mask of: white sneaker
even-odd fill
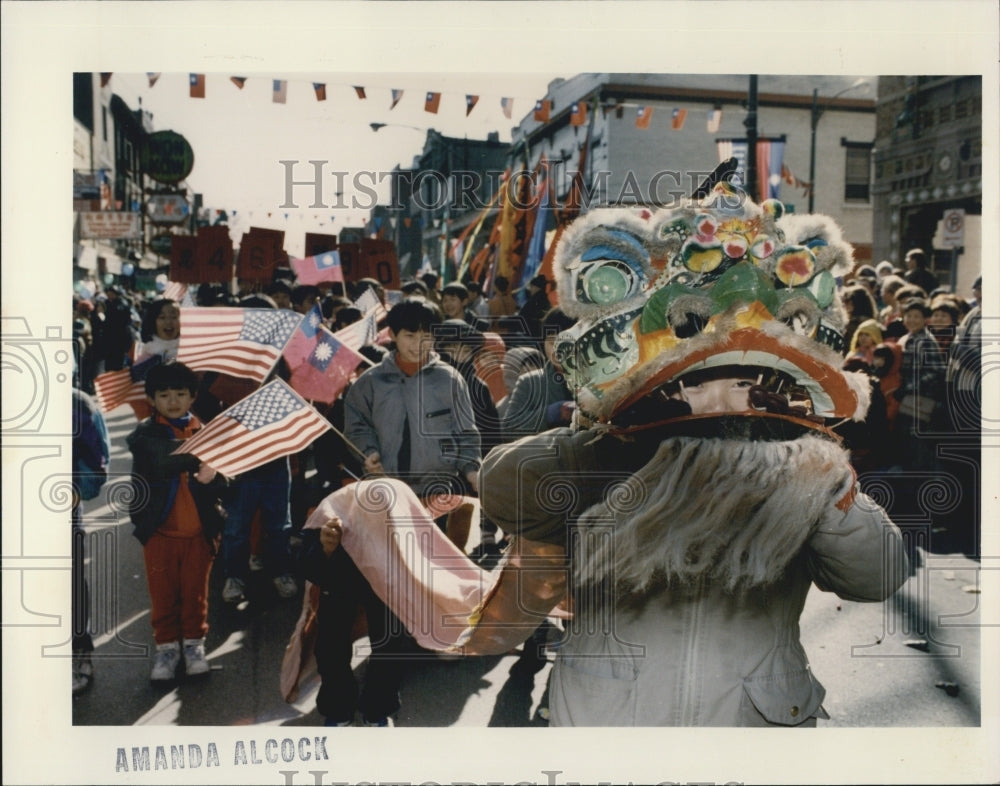
[[[184,639],[184,657],[186,673],[189,676],[205,674],[211,670],[206,658],[204,644],[204,639]]]
[[[252,572],[258,572],[264,570],[264,561],[262,555],[255,554],[250,556],[249,561],[249,570]]]
[[[244,598],[245,584],[240,578],[231,577],[226,579],[222,593],[224,602],[233,604],[241,602]]]
[[[297,584],[292,576],[285,574],[273,579],[273,583],[279,596],[284,599],[292,598],[297,594],[298,588]]]
[[[170,681],[175,679],[176,670],[180,660],[180,645],[176,642],[157,645],[156,654],[150,677],[151,681]]]

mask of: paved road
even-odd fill
[[[92,689],[73,701],[73,724],[126,726],[146,724],[315,726],[323,723],[314,706],[316,682],[307,684],[295,705],[283,702],[277,680],[282,656],[301,607],[301,598],[280,601],[264,578],[251,582],[247,602],[236,608],[221,602],[221,571],[214,572],[211,581],[210,627],[207,645],[212,671],[208,677],[159,688],[149,682],[151,636],[148,601],[140,547],[126,518],[117,516],[106,500],[123,492],[130,460],[122,440],[135,424],[130,410],[122,407],[107,419],[113,442],[112,479],[101,498],[92,502],[83,519],[90,536],[89,572],[93,597],[96,676]],[[813,589],[801,622],[803,640],[815,673],[828,691],[824,704],[831,717],[824,726],[977,726],[980,718],[978,564],[960,556],[930,556],[892,601],[885,604],[856,604]],[[403,706],[395,722],[400,727],[546,726],[539,713],[551,664],[511,655],[447,661],[427,656],[415,658],[402,690]],[[356,666],[363,670],[363,657],[357,657]]]

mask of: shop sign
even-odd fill
[[[157,194],[149,197],[146,206],[146,212],[152,222],[159,224],[178,224],[183,222],[188,218],[190,211],[185,197],[179,194]]]
[[[156,180],[163,183],[175,184],[186,178],[193,168],[194,158],[193,150],[187,140],[178,133],[169,130],[156,132],[147,136],[142,148],[141,161],[144,173]]]
[[[78,214],[80,218],[80,239],[102,239],[106,240],[117,239],[139,239],[141,235],[140,215],[130,212],[96,211],[98,212],[82,212]]]

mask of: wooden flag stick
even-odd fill
[[[339,436],[342,438],[345,443],[349,447],[357,454],[361,457],[363,461],[367,459],[367,456],[353,442],[348,439],[344,433],[331,424],[330,425],[331,429]]]

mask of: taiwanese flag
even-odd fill
[[[587,107],[585,103],[581,102],[574,102],[571,107],[570,124],[573,126],[583,126],[587,121]]]
[[[352,375],[360,364],[367,362],[366,358],[337,339],[334,334],[324,327],[320,327],[313,349],[304,363],[300,364],[292,373],[290,384],[303,398],[330,404],[337,398],[350,381]]]
[[[514,98],[504,97],[501,100],[501,106],[503,113],[506,118],[511,119],[512,115],[513,104]]]
[[[242,90],[244,86],[247,79],[246,77],[236,76],[231,76],[230,81],[237,87]]]
[[[648,106],[639,106],[637,110],[636,121],[636,127],[642,129],[648,129],[650,125],[653,112],[653,108]]]
[[[427,92],[425,99],[425,111],[431,113],[437,113],[440,104],[441,92]]]
[[[283,356],[292,371],[306,361],[315,347],[323,320],[322,311],[318,302],[313,307],[305,316],[298,328],[293,334],[283,352]]]
[[[180,308],[183,329],[177,351],[177,362],[183,363],[196,371],[213,371],[263,382],[276,364],[289,340],[303,320],[302,315],[289,310],[242,308]]]
[[[205,74],[189,73],[189,94],[191,98],[205,98]]]
[[[112,72],[100,72],[100,85],[102,88],[107,86],[111,80]]]
[[[323,282],[344,282],[344,277],[339,250],[333,250],[315,256],[291,260],[291,265],[299,284],[315,284]]]
[[[364,87],[360,86],[354,86],[354,89],[357,95],[358,99],[366,99],[366,92]]]
[[[161,72],[147,72],[148,82],[149,87],[152,88],[156,83],[161,76]]]
[[[313,83],[313,85],[316,96],[317,101],[325,101],[327,97],[326,94],[326,87],[325,83]]]
[[[218,415],[207,425],[192,437],[184,441],[174,454],[193,454],[229,479],[276,459],[300,452],[333,427],[281,379],[276,379]]]
[[[392,102],[390,108],[390,110],[395,108],[403,96],[404,91],[400,89],[391,89],[392,98]]]
[[[533,117],[535,121],[544,123],[549,121],[552,105],[552,101],[548,99],[539,99],[535,104]]]
[[[466,115],[468,116],[477,104],[479,99],[479,95],[466,95]]]
[[[273,80],[272,101],[276,103],[286,104],[287,88],[287,80]]]
[[[674,108],[671,117],[671,127],[675,130],[679,130],[683,128],[686,117],[687,110],[683,108]]]

